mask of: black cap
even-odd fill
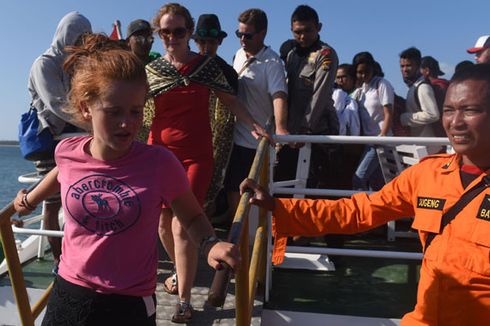
[[[192,36],[193,39],[213,39],[224,38],[228,35],[226,32],[222,31],[218,17],[214,14],[203,14],[199,16],[195,32]]]
[[[127,37],[125,38],[128,38],[133,34],[140,31],[148,30],[152,33],[152,29],[150,24],[148,21],[140,19],[138,19],[133,21],[128,25],[127,30]]]
[[[429,68],[429,72],[430,71],[434,73],[438,76],[444,75],[445,73],[440,70],[439,64],[437,60],[431,56],[426,56],[422,58],[421,61],[420,67],[423,68]]]

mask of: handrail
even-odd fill
[[[242,265],[236,276],[236,301],[236,325],[250,325],[252,311],[255,294],[257,279],[265,274],[267,247],[267,231],[268,213],[261,208],[259,212],[259,224],[256,233],[251,261],[249,264],[248,237],[247,231],[250,193],[244,193],[241,197],[228,238],[229,242],[239,245],[242,257]],[[388,145],[411,144],[436,145],[445,145],[449,144],[448,138],[392,137],[371,137],[300,135],[277,136],[273,138],[278,143],[298,142],[330,143],[341,144],[367,144]],[[268,166],[269,154],[267,150],[267,142],[264,138],[260,143],[251,169],[248,177],[256,181],[260,175],[260,184],[265,188],[269,187]],[[224,305],[231,273],[229,268],[216,272],[208,296],[208,302],[217,307]],[[358,191],[307,189],[300,190],[282,187],[275,187],[274,193],[308,193],[315,192],[339,196],[349,196]],[[351,252],[340,251],[329,254],[366,255],[367,251]],[[408,253],[403,253],[413,259],[420,259],[419,255]],[[385,253],[393,256],[400,253]],[[375,256],[380,253],[369,253]]]
[[[429,146],[451,145],[447,137],[400,137],[388,136],[384,137],[362,136],[339,136],[317,135],[274,135],[273,140],[278,143],[299,143],[348,144],[371,144],[381,146],[416,145]],[[421,260],[422,255],[420,253],[389,251],[380,252],[372,250],[358,250],[327,248],[287,246],[286,251],[289,253],[298,253],[321,254],[369,257],[398,258]],[[284,194],[330,196],[350,197],[354,193],[360,192],[356,191],[333,189],[312,189],[304,187],[306,183],[301,180],[288,180],[279,182],[270,182],[271,194]],[[269,254],[266,268],[267,266],[266,278],[267,276],[265,297],[268,301],[268,291],[271,287],[271,279],[270,256]],[[286,188],[291,186],[296,186],[293,188]],[[269,232],[268,237],[272,236]]]
[[[386,145],[399,145],[403,144],[414,145],[449,145],[450,143],[447,137],[408,137],[386,136],[382,137],[374,136],[340,136],[318,135],[274,135],[273,140],[278,143],[287,143],[289,142],[304,143],[308,142],[315,143],[351,144],[363,144]]]
[[[27,291],[18,254],[14,236],[11,224],[11,217],[16,213],[14,207],[14,201],[12,201],[0,210],[0,238],[2,245],[9,272],[9,276],[11,283],[20,318],[22,325],[27,326],[35,325],[34,324],[35,319],[46,305],[48,297],[52,287],[50,285],[39,301],[34,304],[34,308],[32,310],[29,301]],[[30,187],[28,191],[29,191],[35,188],[39,182],[39,181]]]
[[[267,227],[267,211],[261,210],[260,214],[259,225],[256,232],[251,262],[249,262],[248,229],[248,215],[250,207],[249,201],[252,193],[246,192],[241,197],[228,237],[228,241],[240,246],[242,261],[241,266],[236,276],[236,294],[235,298],[236,302],[236,325],[250,325],[252,308],[254,300],[256,283],[260,273],[264,273],[263,268],[266,251]],[[251,168],[249,173],[248,178],[258,181],[264,186],[268,187],[268,165],[269,143],[267,139],[263,138],[260,142]],[[208,294],[208,302],[215,307],[223,306],[227,293],[227,289],[232,271],[227,265],[224,269],[216,272]]]

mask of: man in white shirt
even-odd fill
[[[241,47],[237,52],[234,59],[233,66],[239,76],[238,98],[244,105],[257,122],[265,126],[268,121],[275,119],[275,133],[281,135],[288,134],[287,127],[287,88],[284,69],[281,59],[270,47],[265,46],[264,42],[267,31],[267,16],[261,9],[248,9],[238,16],[239,26],[235,33],[240,41]],[[258,142],[251,134],[249,128],[238,120],[235,125],[233,148],[225,179],[225,189],[228,195],[229,212],[235,212],[239,202],[239,184],[247,176],[252,164]]]

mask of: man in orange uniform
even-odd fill
[[[314,236],[330,233],[355,233],[367,230],[402,216],[415,216],[412,227],[418,230],[424,250],[416,305],[413,311],[403,317],[401,325],[488,325],[490,318],[490,189],[488,185],[490,168],[490,64],[480,64],[468,68],[455,74],[448,89],[444,105],[443,126],[456,153],[430,156],[406,170],[376,193],[369,195],[362,193],[355,194],[350,199],[330,200],[290,199],[273,199],[266,191],[251,180],[244,181],[241,186],[242,193],[248,188],[255,192],[255,197],[251,199],[251,203],[273,210],[273,234],[275,238],[273,260],[276,264],[282,262],[287,236],[304,235]],[[461,209],[448,224],[443,223],[447,212],[462,196],[470,200],[467,204],[459,205]],[[480,187],[477,192],[469,191],[475,187]]]

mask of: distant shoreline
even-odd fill
[[[9,146],[18,147],[19,145],[18,141],[10,140],[0,140],[0,146]]]

